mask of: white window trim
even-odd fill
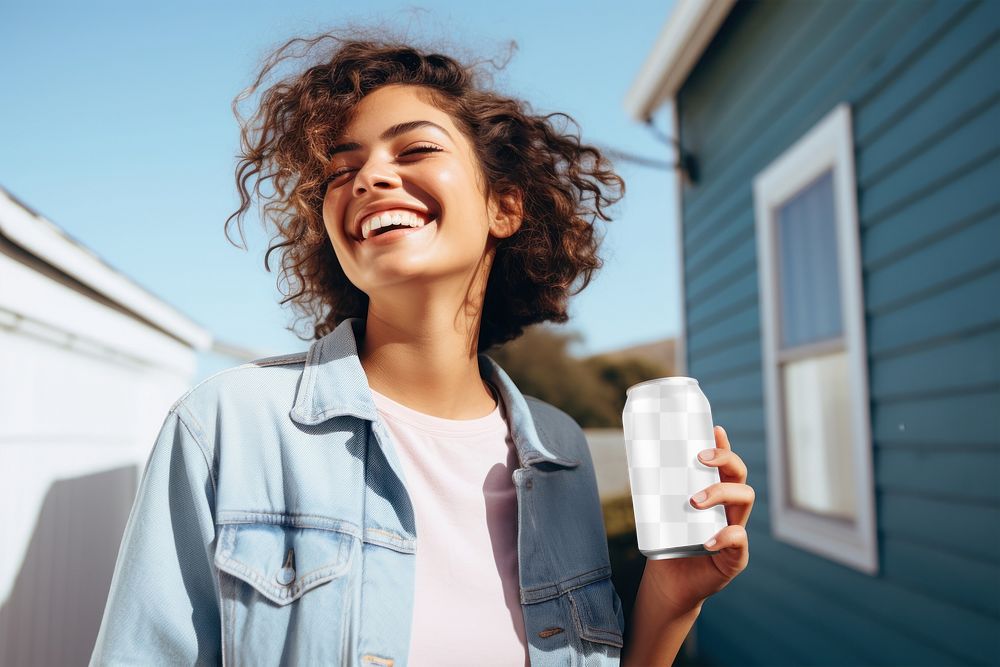
[[[753,179],[757,243],[768,465],[768,494],[772,532],[775,538],[872,575],[878,574],[879,568],[866,343],[851,111],[849,105],[842,102]],[[833,171],[842,315],[851,389],[851,448],[856,490],[857,522],[848,523],[789,506],[787,495],[783,404],[779,379],[777,336],[780,330],[777,318],[778,293],[774,210],[831,167]]]

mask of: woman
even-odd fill
[[[532,115],[525,104],[490,91],[459,61],[353,30],[316,63],[264,92],[257,116],[243,127],[243,155],[236,174],[242,202],[236,220],[250,207],[249,178],[275,187],[264,213],[277,229],[284,274],[297,290],[286,298],[313,323],[309,352],[265,359],[217,373],[181,397],[170,410],[149,459],[126,530],[92,664],[167,663],[400,665],[514,665],[601,664],[670,662],[708,595],[720,589],[748,563],[745,526],[753,498],[744,467],[719,429],[717,463],[724,479],[697,508],[725,502],[731,525],[719,534],[713,557],[648,562],[628,635],[611,573],[593,466],[582,430],[566,413],[521,392],[484,350],[520,336],[525,326],[542,321],[565,322],[570,284],[601,266],[590,215],[607,219],[603,186],[624,184],[595,149],[553,129],[548,116]],[[249,94],[282,59],[293,39],[271,56]]]

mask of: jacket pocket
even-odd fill
[[[218,568],[247,583],[269,600],[281,607],[298,599],[307,592],[345,574],[351,565],[354,536],[339,531],[293,523],[294,517],[287,517],[288,522],[270,523],[239,523],[221,524],[214,561]]]
[[[620,624],[623,619],[620,600],[614,587],[612,580],[609,576],[568,591],[574,624],[580,637],[585,640],[621,648],[623,647],[623,629]]]

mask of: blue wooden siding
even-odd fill
[[[1000,1],[812,2],[738,2],[677,96],[682,143],[699,159],[701,182],[683,189],[683,215],[688,367],[712,401],[715,421],[726,426],[736,450],[749,465],[749,482],[758,494],[750,524],[751,567],[705,605],[696,634],[705,661],[721,665],[903,665],[996,664],[1000,622],[1000,200]],[[850,102],[853,111],[881,573],[875,578],[773,539],[770,533],[752,178],[841,101]]]

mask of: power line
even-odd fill
[[[678,156],[677,162],[672,163],[668,161],[637,155],[623,150],[602,145],[600,149],[610,157],[653,169],[671,171],[679,168],[693,183],[697,178],[697,164],[694,156],[686,151],[675,138],[666,135],[655,127],[652,117],[648,117],[645,121],[646,125],[658,140],[675,148]]]
[[[641,166],[657,169],[668,170],[672,170],[677,167],[673,164],[666,161],[640,156],[617,149],[601,146],[600,149],[610,157],[637,164]]]

